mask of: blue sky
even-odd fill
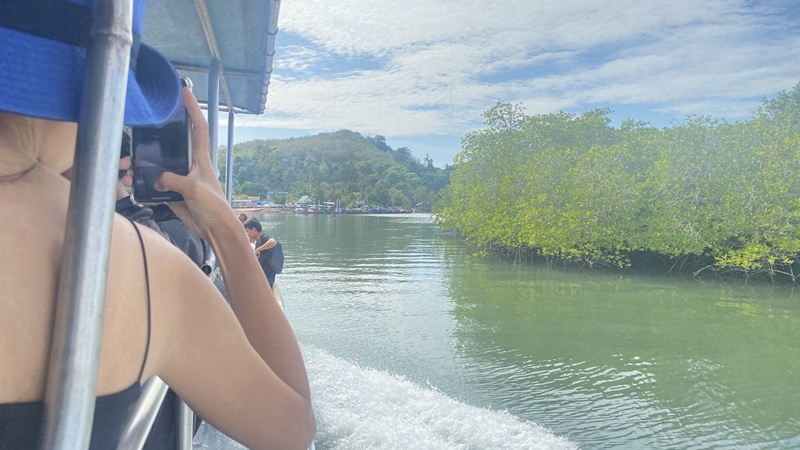
[[[283,0],[281,6],[274,70],[265,113],[260,116],[237,116],[236,141],[291,137],[347,129],[367,135],[384,135],[392,148],[407,147],[421,160],[427,153],[440,168],[460,150],[461,136],[482,126],[481,114],[499,100],[522,104],[529,115],[562,111],[579,113],[598,107],[610,107],[615,125],[629,117],[662,127],[689,114],[705,114],[734,121],[749,118],[763,97],[772,97],[781,90],[790,90],[800,82],[800,0],[656,0],[403,0]],[[225,143],[225,129],[221,127],[220,145]]]

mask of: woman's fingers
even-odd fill
[[[209,150],[208,124],[196,99],[192,93],[188,88],[183,88],[183,100],[192,123],[192,156],[193,160],[191,176],[196,176],[203,182],[209,185],[217,194],[222,195],[222,190],[214,170],[211,165],[211,160]]]
[[[194,198],[192,187],[197,182],[193,182],[188,176],[182,176],[168,171],[164,171],[154,186],[159,191],[173,191],[181,193],[185,199],[190,200]]]
[[[120,176],[119,177],[119,181],[124,187],[129,188],[132,186],[132,177],[130,171],[132,165],[131,156],[126,156],[119,159],[118,167]]]
[[[200,107],[192,92],[187,88],[183,88],[182,94],[184,104],[190,117],[192,124],[192,156],[194,161],[199,161],[210,160],[208,136],[208,125]]]
[[[192,125],[191,136],[192,166],[188,176],[180,176],[170,172],[164,172],[156,184],[156,189],[163,191],[172,190],[180,193],[187,199],[197,198],[188,191],[198,186],[192,186],[198,182],[212,185],[219,184],[212,168],[209,152],[208,124],[196,99],[189,88],[184,87],[182,91],[183,102],[190,117]],[[209,171],[214,181],[209,180]]]
[[[192,166],[188,176],[182,176],[169,172],[163,172],[156,184],[156,189],[163,191],[169,190],[178,192],[183,195],[185,203],[170,204],[171,208],[180,219],[201,237],[206,239],[209,231],[213,225],[223,218],[226,214],[234,218],[232,211],[226,201],[216,174],[212,166],[209,151],[208,125],[194,96],[188,88],[182,90],[183,100],[192,123]]]

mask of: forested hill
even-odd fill
[[[366,137],[354,131],[343,130],[331,133],[322,133],[312,136],[299,138],[250,141],[234,145],[233,190],[235,195],[247,194],[279,202],[295,200],[304,195],[310,195],[315,202],[338,202],[345,206],[364,203],[374,205],[408,207],[419,205],[425,210],[437,199],[439,191],[447,185],[452,167],[436,168],[428,156],[421,161],[412,155],[411,150],[405,147],[394,149],[387,145],[384,136]],[[223,146],[219,153],[220,173],[225,174],[226,150]],[[288,192],[287,196],[268,195],[268,192]]]

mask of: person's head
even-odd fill
[[[262,227],[260,222],[256,218],[252,218],[245,221],[243,225],[249,238],[252,240],[256,240],[257,238],[261,236],[262,231]]]
[[[62,0],[48,3],[47,8],[41,9],[38,2],[6,2],[0,21],[0,52],[4,61],[0,68],[0,110],[18,115],[61,122],[77,122],[80,116],[82,93],[88,71],[86,57],[92,26],[93,4],[91,0]],[[132,26],[134,44],[131,50],[132,57],[128,75],[124,122],[130,125],[157,125],[169,119],[181,101],[181,86],[176,70],[163,55],[145,44],[140,44],[143,26],[145,0],[133,0]],[[38,17],[42,20],[32,22],[30,17]]]
[[[242,221],[243,225],[248,219],[248,217],[246,214],[242,213],[240,213],[238,217],[241,223]]]

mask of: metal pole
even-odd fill
[[[194,413],[177,395],[175,398],[175,418],[174,422],[175,430],[175,450],[192,450],[194,427]]]
[[[225,180],[226,198],[228,203],[232,205],[232,170],[233,160],[234,138],[234,112],[231,110],[228,115],[228,130],[226,160],[226,171]]]
[[[132,35],[132,5],[130,0],[96,0],[90,46],[87,50],[87,68],[84,86],[74,174],[70,195],[62,258],[45,402],[45,429],[41,447],[48,450],[74,450],[88,448],[91,435],[102,331],[111,231],[114,209],[114,190],[118,165],[118,150],[121,139]]]
[[[221,69],[221,62],[217,59],[213,59],[209,67],[208,92],[208,113],[210,154],[213,167],[217,175],[219,175],[218,162],[218,123],[219,101],[219,81]]]
[[[159,377],[155,376],[149,379],[142,387],[142,392],[133,409],[132,413],[128,418],[119,440],[117,450],[141,450],[144,446],[152,426],[155,421],[168,390],[168,387]]]

